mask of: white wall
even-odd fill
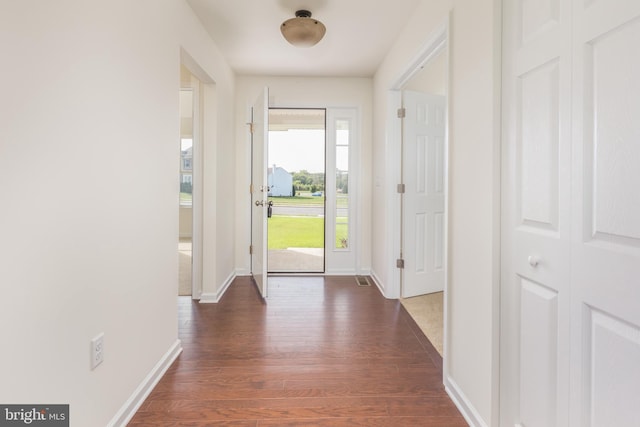
[[[499,243],[499,47],[500,34],[499,2],[494,0],[425,0],[420,5],[376,74],[374,81],[374,146],[373,165],[375,188],[373,200],[373,229],[378,230],[373,239],[373,272],[386,288],[393,280],[394,271],[386,249],[393,245],[392,237],[395,227],[385,207],[396,202],[388,184],[394,184],[391,172],[396,168],[387,161],[393,148],[386,136],[391,123],[387,123],[388,91],[400,75],[438,28],[446,22],[451,11],[449,92],[450,112],[449,186],[448,315],[448,334],[445,364],[445,384],[466,411],[470,421],[477,425],[497,425],[497,391]]]
[[[447,67],[447,55],[445,50],[443,50],[432,59],[430,59],[428,65],[421,70],[414,76],[411,79],[406,85],[404,89],[437,95],[445,96],[446,92],[447,76],[446,77]]]
[[[1,403],[70,403],[72,425],[107,425],[156,365],[177,342],[177,313],[178,165],[180,50],[181,45],[216,82],[218,101],[225,106],[233,105],[233,75],[187,5],[183,1],[129,0],[89,1],[81,0],[45,1],[27,0],[0,4],[0,47],[5,63],[0,72],[0,193],[4,209],[0,209],[0,326],[3,344],[0,354]],[[216,212],[215,238],[225,250],[217,251],[215,282],[234,268],[232,251],[233,212]],[[232,126],[218,131],[217,154],[228,158],[215,164],[218,174],[231,174],[234,154]],[[89,341],[99,332],[105,332],[105,362],[95,370],[89,370]],[[233,200],[234,192],[219,184],[212,192]],[[219,110],[219,119],[231,123],[232,107]]]
[[[250,257],[248,251],[250,243],[250,139],[246,123],[248,110],[266,85],[270,88],[270,107],[287,108],[296,108],[313,107],[318,108],[341,107],[355,107],[359,109],[361,132],[361,155],[359,180],[361,187],[358,210],[360,214],[358,225],[362,230],[362,240],[359,244],[359,259],[357,263],[361,273],[369,273],[371,264],[371,159],[372,123],[371,119],[372,97],[372,79],[364,78],[311,78],[238,76],[236,80],[236,182],[236,234],[237,238],[236,259],[238,274],[250,274]]]

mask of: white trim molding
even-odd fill
[[[107,425],[109,427],[117,427],[126,426],[128,422],[132,419],[135,414],[150,393],[182,351],[181,341],[178,339],[172,345],[162,358],[158,362],[121,408]]]
[[[384,283],[383,282],[375,272],[375,271],[371,270],[370,275],[375,285],[376,285],[383,296],[388,299],[397,299],[395,298],[391,298],[387,295],[386,295]]]
[[[454,380],[449,376],[445,376],[445,390],[470,426],[475,427],[488,427],[474,406],[473,406]]]
[[[387,160],[386,165],[388,180],[386,190],[389,202],[387,206],[387,227],[388,239],[392,244],[387,250],[386,258],[388,263],[390,281],[386,294],[387,298],[400,298],[402,294],[402,283],[401,272],[396,266],[396,259],[400,258],[400,254],[402,250],[402,230],[400,225],[402,221],[401,208],[401,196],[397,191],[397,184],[402,182],[402,125],[397,115],[398,109],[402,107],[402,91],[412,77],[421,71],[433,58],[443,51],[447,55],[446,62],[446,79],[447,115],[445,127],[446,137],[445,164],[448,165],[448,147],[450,119],[450,81],[449,76],[451,68],[449,54],[450,26],[451,17],[449,14],[445,21],[434,31],[414,57],[407,65],[392,84],[387,92],[387,135],[386,152]],[[447,245],[448,239],[448,167],[445,171],[445,222],[444,254],[448,253]],[[446,291],[448,278],[445,273],[445,289]],[[447,269],[445,259],[445,272]]]
[[[329,276],[354,276],[357,274],[354,268],[347,268],[345,269],[337,269],[327,270],[323,273],[320,275]]]
[[[216,293],[202,293],[200,297],[199,303],[218,303],[224,294],[237,276],[235,271],[228,276]]]

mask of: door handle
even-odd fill
[[[265,203],[264,200],[256,200],[255,203],[256,206],[263,206],[263,208]]]
[[[530,266],[536,268],[540,262],[540,261],[539,257],[531,255],[528,257],[528,261],[530,265]]]

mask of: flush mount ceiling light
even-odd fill
[[[321,22],[311,18],[311,12],[306,10],[299,10],[295,12],[296,18],[289,19],[282,23],[280,27],[282,33],[285,39],[291,44],[297,47],[311,47],[318,43],[324,37],[327,28]]]

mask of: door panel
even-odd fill
[[[629,426],[638,425],[638,409],[640,402],[639,386],[640,382],[640,328],[610,314],[589,306],[585,306],[585,328],[588,332],[584,342],[583,359],[585,371],[582,414],[585,426]]]
[[[571,84],[570,11],[570,0],[514,0],[504,2],[503,125],[503,161],[501,319],[501,426],[551,427],[567,425],[569,394],[569,360],[570,216],[570,95]]]
[[[637,188],[640,181],[640,84],[638,44],[640,40],[640,1],[603,1],[578,3],[574,19],[574,139],[574,223],[571,261],[574,269],[572,289],[572,322],[576,331],[572,341],[574,349],[572,365],[576,366],[572,386],[582,392],[575,400],[574,425],[599,426],[637,425],[640,400],[640,289],[640,193]]]
[[[520,328],[519,333],[521,338],[519,351],[520,357],[520,418],[526,421],[525,426],[551,426],[556,425],[556,417],[558,392],[557,388],[558,342],[558,292],[547,287],[524,278],[520,278]]]
[[[256,100],[252,108],[252,124],[251,128],[252,142],[252,177],[251,196],[252,224],[251,231],[252,253],[251,261],[252,265],[252,274],[256,284],[263,298],[268,297],[267,256],[267,205],[268,201],[267,166],[267,153],[266,146],[268,135],[268,88],[265,88],[263,93]]]
[[[513,0],[504,2],[503,107],[503,159],[501,331],[501,426],[612,426],[637,424],[637,409],[640,405],[640,287],[636,286],[640,275],[640,183],[640,121],[640,56],[637,52],[640,35],[640,2],[633,0],[565,0],[551,1]]]
[[[409,91],[404,91],[403,102],[406,113],[403,123],[403,180],[405,184],[405,193],[403,197],[403,218],[404,236],[403,255],[404,261],[402,296],[407,297],[442,291],[444,287],[443,250],[444,222],[445,120],[445,97]]]
[[[519,163],[517,171],[518,188],[516,194],[521,225],[535,229],[558,232],[558,167],[559,135],[559,62],[557,58],[520,76],[518,81],[519,113],[518,121],[521,128],[520,136],[516,141]]]

